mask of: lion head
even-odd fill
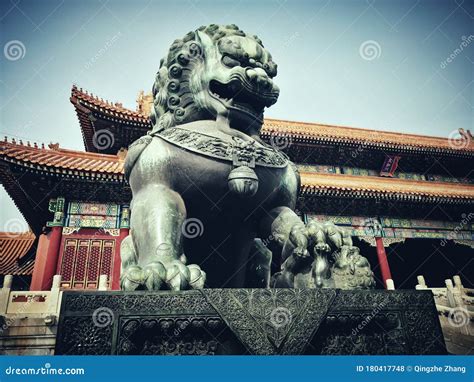
[[[277,66],[272,60],[270,53],[266,50],[258,36],[248,36],[235,25],[220,26],[212,24],[189,33],[182,39],[175,40],[165,58],[161,60],[160,66],[153,88],[154,106],[150,115],[153,125],[153,133],[170,127],[198,120],[216,119],[217,115],[225,115],[233,128],[243,131],[251,127],[259,129],[263,122],[263,109],[272,105],[278,100],[279,90],[272,80],[277,75]]]
[[[353,246],[343,245],[339,251],[333,254],[335,260],[332,269],[332,274],[335,281],[336,288],[347,289],[369,289],[375,287],[375,280],[368,260],[360,254],[360,248]]]

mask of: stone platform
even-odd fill
[[[62,300],[55,354],[116,354],[120,355],[151,354],[322,354],[331,355],[374,354],[446,354],[445,344],[431,291],[398,290],[394,291],[363,291],[276,289],[207,289],[200,291],[170,292],[103,292],[65,291]]]

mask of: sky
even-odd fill
[[[348,0],[298,1],[215,1],[193,0],[186,1],[62,0],[5,0],[0,3],[0,136],[46,143],[59,142],[61,147],[84,150],[78,121],[69,99],[72,83],[110,101],[122,102],[125,107],[135,109],[139,90],[150,91],[160,61],[174,40],[205,24],[236,24],[247,33],[258,34],[278,65],[278,75],[275,80],[281,91],[279,101],[266,112],[266,117],[447,137],[459,128],[473,130],[474,108],[474,2],[459,0],[429,1],[421,0],[403,1]],[[0,192],[0,231],[22,231],[28,228],[3,188]]]

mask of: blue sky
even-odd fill
[[[40,142],[59,142],[62,147],[83,150],[83,144],[77,119],[69,99],[72,83],[111,101],[121,101],[125,107],[134,108],[138,90],[150,90],[159,62],[173,40],[204,24],[236,24],[245,31],[259,36],[278,64],[279,72],[276,81],[281,90],[280,101],[265,113],[269,117],[448,137],[451,132],[461,127],[473,130],[474,2],[458,0],[454,1],[348,1],[237,1],[140,1],[108,0],[61,1],[55,0],[32,1],[6,0],[0,6],[1,77],[0,88],[0,130],[2,135]],[[0,230],[16,229],[18,213],[3,188],[0,192]]]

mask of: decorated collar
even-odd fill
[[[252,168],[256,166],[279,168],[285,168],[289,162],[286,155],[270,146],[266,146],[254,140],[250,141],[245,141],[238,137],[232,137],[228,141],[199,132],[177,127],[173,127],[154,134],[164,140],[171,144],[202,155],[232,162],[234,166],[246,166]]]

